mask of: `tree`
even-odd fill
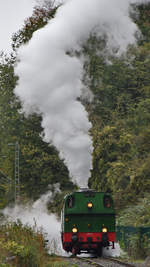
[[[49,20],[53,18],[56,12],[57,8],[57,7],[54,6],[54,1],[44,1],[43,5],[42,6],[40,5],[35,6],[33,12],[32,16],[26,19],[24,23],[24,26],[18,32],[13,35],[12,40],[12,47],[15,52],[19,46],[26,43],[32,38],[33,33],[43,27],[47,24]]]
[[[150,74],[149,76],[150,62],[149,52],[150,46],[149,32],[150,18],[149,20],[150,4],[139,7],[139,18],[137,22],[144,35],[142,40],[139,44],[138,48],[129,48],[126,58],[109,58],[112,64],[108,64],[104,61],[103,56],[98,56],[96,52],[100,42],[91,39],[86,47],[85,53],[90,57],[85,67],[91,79],[89,83],[94,96],[92,104],[89,109],[90,113],[90,117],[93,123],[93,127],[91,131],[93,138],[94,149],[93,154],[93,168],[89,182],[89,186],[98,190],[113,192],[118,208],[121,208],[135,200],[138,197],[143,197],[144,192],[149,192],[150,174],[148,167],[149,163],[149,139],[150,119],[149,115],[150,99]],[[125,200],[122,202],[122,195]]]

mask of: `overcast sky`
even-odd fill
[[[11,39],[12,33],[13,33],[19,30],[23,24],[25,18],[29,17],[32,13],[33,7],[36,3],[36,0],[0,0],[0,51],[2,50],[6,52],[10,52],[11,50]]]

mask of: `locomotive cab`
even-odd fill
[[[62,241],[63,249],[68,252],[72,252],[74,254],[79,254],[82,252],[94,252],[101,256],[102,251],[102,247],[107,247],[112,246],[114,249],[115,235],[115,215],[112,198],[110,194],[101,192],[94,192],[96,191],[86,189],[78,192],[75,192],[71,194],[66,196],[64,200],[64,207],[62,213]]]

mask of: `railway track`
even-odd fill
[[[69,264],[75,264],[79,267],[92,267],[90,266],[97,267],[135,267],[135,265],[123,262],[117,259],[112,258],[108,257],[96,258],[77,257],[65,257],[65,260],[69,262],[71,263]]]
[[[120,261],[120,260],[108,257],[103,257],[105,258],[96,258],[92,259],[86,258],[80,258],[84,261],[86,261],[90,263],[92,265],[90,266],[101,267],[126,267],[124,266],[128,267],[132,267],[136,266],[134,265]]]

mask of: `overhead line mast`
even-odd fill
[[[19,164],[19,143],[20,142],[16,141],[15,146],[15,202],[19,200],[20,198],[20,179]]]

